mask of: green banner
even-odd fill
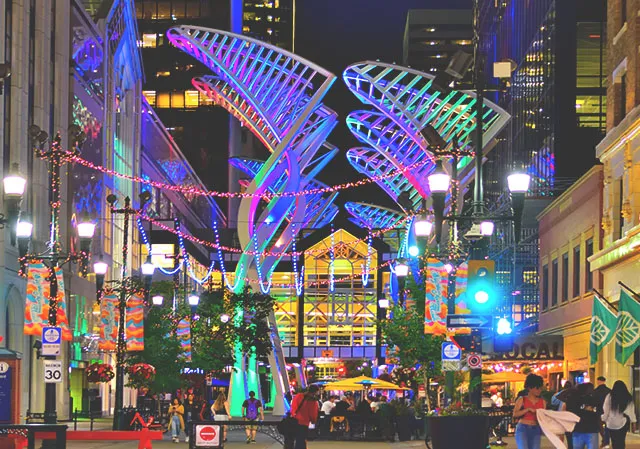
[[[618,308],[618,321],[616,331],[616,360],[620,363],[624,365],[634,352],[640,343],[640,303],[630,296],[623,290],[621,290]]]
[[[590,364],[596,364],[598,354],[614,337],[617,324],[617,317],[607,304],[600,298],[594,295],[592,314],[590,336]]]

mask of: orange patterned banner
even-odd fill
[[[127,301],[126,324],[126,346],[128,351],[144,351],[144,304],[143,299],[136,295],[134,295]]]
[[[448,275],[444,263],[435,258],[428,258],[427,263],[425,281],[425,333],[432,334],[441,335],[446,333],[447,297],[447,291]]]
[[[49,309],[50,283],[49,279],[51,271],[48,267],[41,263],[35,263],[29,265],[27,273],[27,288],[25,306],[25,314],[24,335],[30,335],[41,336],[42,332],[42,327],[49,324]],[[60,327],[62,331],[62,339],[66,341],[72,341],[72,336],[69,326],[66,309],[64,281],[61,267],[55,268],[57,284],[58,288],[56,298],[57,303],[56,326]]]
[[[118,304],[119,300],[117,294],[108,294],[103,297],[100,306],[100,314],[101,318],[100,325],[100,338],[98,346],[100,350],[109,351],[115,351],[116,349],[118,329],[119,313]]]

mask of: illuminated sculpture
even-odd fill
[[[348,66],[343,73],[343,79],[350,91],[364,104],[375,109],[354,111],[347,118],[347,125],[354,136],[366,146],[348,150],[347,157],[352,166],[362,174],[372,177],[395,170],[404,170],[393,177],[377,181],[378,185],[408,213],[421,211],[423,199],[429,196],[427,177],[435,168],[436,155],[449,153],[472,146],[472,138],[476,123],[476,94],[470,91],[460,91],[435,85],[435,76],[404,67],[377,62],[365,61]],[[484,152],[494,146],[494,138],[506,125],[510,117],[505,111],[485,99],[483,105]],[[347,203],[346,208],[361,223],[363,216],[369,217],[370,227],[379,227],[378,221],[387,219],[388,214],[375,213],[382,208],[358,203]],[[472,159],[468,157],[461,157],[458,167],[463,169]],[[406,239],[413,241],[415,237],[411,225]],[[401,254],[408,245],[407,240],[400,248]]]
[[[166,35],[173,45],[196,58],[216,74],[194,79],[193,84],[199,91],[230,112],[260,140],[272,154],[265,162],[239,159],[232,161],[235,166],[255,175],[245,191],[253,195],[242,199],[239,210],[238,235],[243,251],[237,265],[233,290],[242,291],[246,277],[264,292],[268,292],[272,273],[281,258],[273,253],[286,251],[302,228],[308,224],[325,222],[322,214],[335,216],[334,194],[307,197],[303,195],[265,196],[271,193],[291,193],[319,185],[313,178],[337,154],[337,149],[324,141],[337,123],[337,114],[322,104],[322,99],[335,80],[336,76],[308,61],[274,46],[243,36],[223,31],[182,25],[169,30]],[[238,366],[232,377],[231,394],[232,415],[237,416],[247,388],[259,392],[256,361],[254,357]],[[286,375],[283,355],[273,315],[271,324],[274,349],[269,359],[277,392],[273,413],[280,416],[287,410],[283,397]],[[264,257],[253,256],[263,252],[270,252]]]

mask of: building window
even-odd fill
[[[548,308],[549,298],[549,274],[548,265],[544,265],[542,271],[542,309],[545,310]]]
[[[620,117],[619,121],[621,121],[625,118],[626,114],[627,105],[626,104],[626,72],[620,78],[620,95],[619,108],[618,112]]]
[[[142,36],[142,40],[140,46],[143,48],[155,48],[157,45],[157,34],[153,33],[154,34],[143,34]]]
[[[573,297],[576,297],[580,296],[580,279],[581,257],[580,244],[574,248],[573,253]]]
[[[593,238],[587,240],[586,245],[585,263],[586,273],[586,291],[592,290],[593,286],[593,274],[591,270],[590,263],[587,259],[593,255],[594,251]]]
[[[562,256],[562,301],[567,301],[569,298],[569,257],[568,253],[564,253]]]
[[[200,105],[199,100],[199,92],[196,90],[187,90],[189,91],[185,91],[185,107],[188,108],[196,108]]]
[[[147,101],[152,107],[156,107],[156,91],[144,91],[142,92]]]
[[[554,259],[552,262],[552,272],[551,277],[552,275],[551,284],[551,307],[557,306],[558,300],[558,285],[559,281],[558,276],[558,260]]]

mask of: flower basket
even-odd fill
[[[100,383],[105,383],[111,381],[115,376],[113,368],[111,365],[96,362],[90,365],[86,368],[87,377],[89,382]]]
[[[135,363],[137,364],[130,365],[126,367],[126,372],[128,375],[128,381],[127,386],[133,388],[139,389],[140,388],[148,388],[153,381],[156,373],[155,369],[152,365],[145,363]]]

